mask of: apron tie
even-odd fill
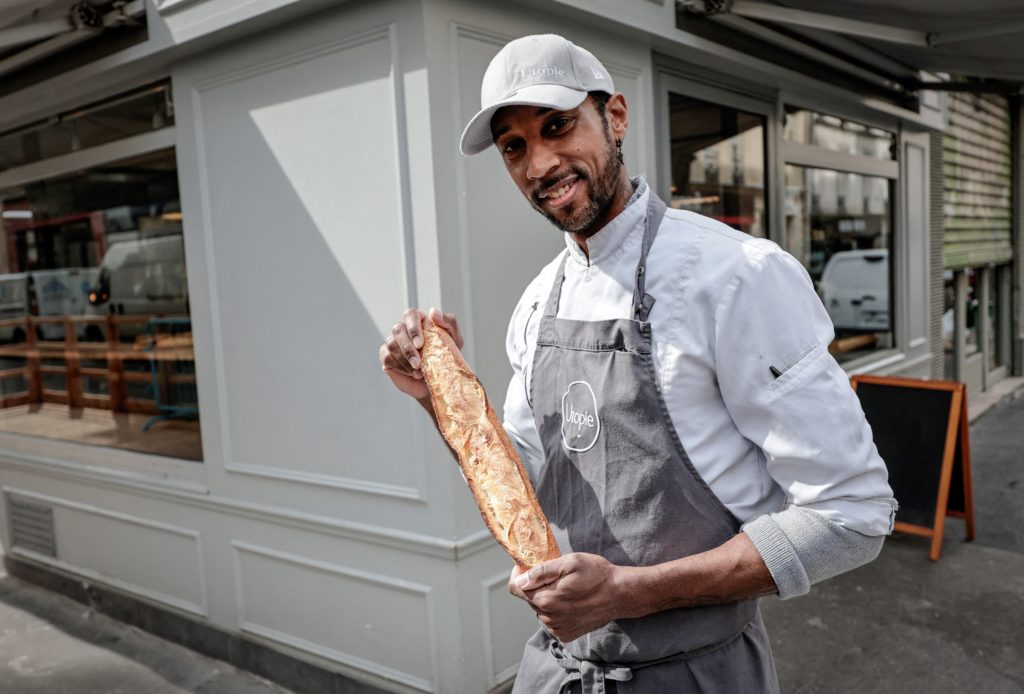
[[[579,659],[566,652],[562,643],[545,630],[539,632],[548,642],[548,652],[565,673],[558,690],[559,694],[566,691],[567,687],[574,682],[579,681],[582,687],[582,694],[606,694],[606,680],[625,682],[633,679],[634,671],[657,665],[695,658],[723,648],[738,639],[754,622],[750,622],[735,633],[720,641],[689,651],[682,651],[651,660],[637,662],[626,665]]]
[[[631,680],[633,676],[632,670],[625,666],[578,659],[565,652],[560,642],[553,638],[550,645],[551,653],[560,667],[566,672],[559,686],[559,692],[564,692],[571,683],[579,681],[582,687],[582,694],[606,694],[605,681],[609,680],[623,682]]]

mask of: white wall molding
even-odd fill
[[[511,680],[517,673],[519,666],[518,662],[496,673],[496,662],[493,640],[493,631],[495,624],[490,607],[490,594],[497,586],[507,584],[509,579],[509,572],[501,572],[485,579],[481,582],[480,589],[484,655],[488,689],[493,689]]]
[[[427,457],[426,428],[415,412],[408,428],[413,441],[407,474],[403,478],[411,484],[394,484],[385,480],[366,479],[360,476],[335,474],[331,471],[294,469],[271,461],[250,460],[238,454],[232,437],[230,391],[226,376],[228,363],[221,331],[223,308],[217,281],[219,264],[212,217],[213,205],[210,197],[211,179],[204,121],[204,102],[208,95],[221,88],[289,68],[306,64],[313,60],[379,42],[385,44],[391,62],[390,95],[393,118],[389,129],[393,134],[396,157],[395,168],[400,175],[396,182],[398,202],[398,235],[402,239],[401,258],[403,289],[406,303],[413,305],[416,299],[416,274],[411,221],[411,184],[408,178],[405,101],[400,68],[396,25],[392,22],[279,55],[254,63],[230,69],[238,60],[230,59],[225,70],[191,84],[192,117],[200,185],[202,232],[207,267],[205,292],[209,297],[208,304],[212,319],[213,360],[216,388],[216,409],[219,415],[220,441],[224,470],[230,473],[272,480],[282,480],[310,486],[327,487],[409,501],[426,502]]]
[[[460,88],[460,73],[459,40],[464,37],[493,45],[499,49],[515,37],[453,21],[449,25],[449,56],[450,76],[449,80],[453,101],[453,113],[452,132],[453,140],[458,147],[464,126],[462,122],[463,101],[464,97]],[[472,280],[473,275],[470,254],[470,235],[466,195],[456,195],[456,234],[460,272],[460,284],[463,313],[460,319],[463,335],[473,336],[475,328]],[[465,157],[460,154],[455,157],[455,185],[457,191],[467,191],[467,177]],[[470,340],[463,346],[463,353],[470,365],[476,362],[475,340]]]
[[[178,11],[183,8],[201,1],[202,0],[154,0],[158,12],[162,15],[168,15]]]
[[[424,692],[436,692],[435,684],[438,680],[438,671],[436,647],[432,645],[429,650],[429,662],[430,678],[424,677],[385,665],[380,662],[339,650],[249,619],[247,606],[241,555],[248,554],[298,567],[303,570],[324,574],[336,579],[350,581],[410,595],[422,601],[428,634],[433,634],[437,623],[431,586],[409,581],[392,576],[370,572],[326,561],[304,557],[265,546],[235,540],[231,541],[239,630],[259,636],[330,660]]]
[[[195,550],[196,581],[199,589],[200,601],[195,602],[96,571],[59,558],[52,557],[15,546],[11,547],[9,553],[99,582],[111,585],[125,591],[184,611],[204,618],[209,616],[206,576],[203,558],[201,533],[197,530],[105,509],[55,496],[35,492],[21,488],[4,485],[1,489],[6,496],[34,501],[52,506],[71,510],[184,538],[192,542]],[[61,546],[60,527],[59,522],[56,528],[59,555]]]
[[[384,25],[345,36],[336,40],[317,44],[302,50],[291,52],[279,57],[263,61],[234,70],[230,70],[194,84],[193,89],[202,92],[264,74],[286,67],[303,63],[316,58],[381,40],[393,41],[394,23]]]
[[[224,466],[226,470],[233,473],[300,483],[320,487],[329,487],[364,493],[420,502],[425,502],[425,498],[420,489],[411,486],[395,485],[339,476],[311,473],[255,464],[234,462],[228,457]]]
[[[3,431],[0,435],[0,466],[4,459],[49,471],[63,471],[77,479],[117,482],[131,486],[159,490],[172,490],[194,494],[204,494],[208,492],[205,466],[201,463],[143,454],[119,449],[101,447],[69,441],[47,440]]]
[[[485,526],[460,538],[452,539],[302,512],[280,507],[256,503],[210,493],[191,493],[176,487],[159,485],[111,474],[71,463],[11,455],[5,451],[0,459],[0,470],[11,469],[51,478],[80,482],[138,496],[142,496],[210,511],[296,528],[302,530],[413,552],[430,557],[452,561],[468,558],[492,546],[494,541]]]

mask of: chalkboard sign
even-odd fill
[[[969,441],[965,385],[958,382],[858,375],[851,379],[872,430],[877,448],[889,471],[889,481],[899,505],[895,526],[896,530],[932,538],[930,558],[936,561],[940,556],[945,516],[964,517],[967,527],[967,540],[974,539],[974,529],[971,490]]]

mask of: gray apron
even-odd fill
[[[556,318],[567,257],[562,260],[540,324],[531,380],[532,408],[546,457],[535,488],[562,551],[599,554],[618,566],[648,566],[706,551],[722,544],[739,532],[739,523],[699,476],[678,437],[659,388],[652,357],[651,325],[647,319],[655,299],[645,292],[645,264],[665,211],[665,205],[651,190],[636,280],[632,318],[588,322]],[[513,691],[517,693],[582,691],[586,694],[624,693],[711,692],[753,694],[778,691],[775,669],[756,599],[736,603],[667,610],[642,618],[615,621],[564,645],[543,628],[528,641]]]

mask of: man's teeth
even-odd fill
[[[561,187],[545,194],[544,198],[556,198],[560,197],[568,192],[571,187],[571,183],[564,185]]]

